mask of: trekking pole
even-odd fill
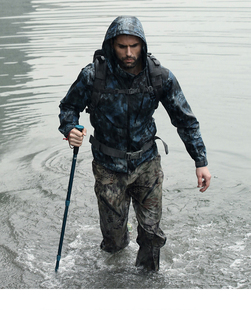
[[[78,151],[79,151],[79,147],[74,147],[73,152],[73,156],[71,169],[69,181],[67,194],[65,202],[65,208],[62,226],[61,233],[58,250],[57,259],[55,270],[56,273],[59,267],[59,263],[61,258],[61,254],[63,243],[64,236],[66,224],[67,217],[69,205],[70,205],[70,199],[72,188],[74,175],[77,157]],[[84,127],[80,125],[76,125],[75,128],[76,128],[80,131],[81,131],[85,128]]]

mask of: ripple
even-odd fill
[[[22,282],[22,278],[23,270],[15,264],[15,260],[16,254],[6,247],[1,245],[0,248],[0,263],[1,267],[0,274],[0,288],[3,289],[14,289],[18,288],[20,289],[24,288],[24,286]]]

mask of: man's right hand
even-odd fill
[[[68,136],[69,145],[72,146],[79,147],[81,146],[83,141],[83,137],[86,136],[87,132],[86,128],[83,129],[82,132],[75,128],[73,128],[70,132]]]

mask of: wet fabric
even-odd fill
[[[157,129],[153,115],[158,105],[158,101],[149,93],[142,93],[133,94],[119,93],[107,93],[101,94],[99,102],[90,118],[94,131],[94,137],[101,143],[109,147],[128,152],[136,152],[142,149],[143,145],[154,139]],[[144,88],[150,86],[149,75],[149,70],[147,60],[147,44],[142,26],[136,17],[123,16],[117,18],[108,29],[102,46],[107,64],[106,87],[116,89]],[[201,135],[198,122],[185,98],[183,93],[177,80],[171,71],[161,66],[163,89],[160,100],[167,112],[173,125],[177,127],[178,133],[184,143],[187,150],[190,155],[195,162],[196,167],[207,166],[206,150]],[[78,122],[80,113],[91,104],[95,71],[94,64],[90,63],[80,73],[77,79],[70,88],[65,97],[61,100],[60,107],[60,125],[59,130],[67,137],[70,131]],[[135,35],[141,38],[143,42],[142,56],[143,64],[143,70],[136,76],[123,71],[118,64],[111,45],[111,39],[120,34],[126,34]],[[99,150],[92,146],[92,151],[95,161],[107,168],[119,172],[127,173],[136,169],[139,165],[156,157],[158,153],[156,142],[151,149],[144,153],[140,159],[135,159],[129,160],[111,157],[104,154]]]
[[[93,161],[93,171],[95,178],[95,192],[97,197],[100,217],[100,225],[103,237],[101,248],[107,252],[114,253],[126,247],[130,241],[129,233],[127,227],[129,208],[131,201],[135,212],[138,223],[138,233],[137,242],[140,246],[136,262],[136,266],[144,266],[151,270],[158,270],[159,266],[159,249],[166,243],[166,238],[159,226],[162,213],[162,191],[163,173],[160,162],[159,154],[155,159],[144,163],[138,167],[130,174],[123,174],[111,171]]]
[[[137,241],[139,248],[135,266],[142,266],[152,270],[159,270],[159,262],[160,248],[165,244],[166,238],[159,226],[162,210],[162,189],[163,173],[161,167],[156,142],[144,152],[140,158],[120,158],[104,154],[100,148],[92,147],[93,158],[93,171],[95,178],[95,192],[97,197],[100,216],[100,225],[103,237],[101,248],[108,252],[114,253],[127,246],[130,240],[127,225],[130,202],[132,202],[138,222],[138,234]],[[155,138],[157,130],[153,115],[158,105],[158,100],[162,103],[190,155],[195,162],[196,167],[207,166],[206,150],[200,133],[199,124],[190,107],[183,93],[177,80],[170,70],[161,65],[162,89],[159,99],[148,92],[106,92],[100,93],[99,100],[90,116],[90,120],[94,130],[94,138],[100,143],[109,148],[131,153],[137,152]],[[122,16],[116,19],[108,29],[102,47],[107,65],[105,85],[105,89],[145,89],[150,86],[150,77],[147,59],[147,45],[142,25],[136,17]],[[72,128],[78,123],[80,113],[91,105],[95,75],[95,66],[93,62],[83,69],[60,104],[60,132],[67,136]],[[140,37],[143,43],[142,52],[142,71],[136,76],[121,69],[112,48],[112,39],[121,34],[126,34]]]

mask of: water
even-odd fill
[[[8,289],[54,289],[99,288],[184,289],[251,289],[251,256],[250,131],[250,112],[251,26],[250,22],[251,12],[250,1],[168,1],[161,0],[123,1],[1,0],[0,25],[0,174],[0,206],[1,210],[0,239],[0,287]],[[210,171],[212,175],[212,185],[203,195],[197,191],[193,164],[162,106],[155,114],[159,135],[169,144],[170,154],[165,157],[163,147],[159,144],[165,176],[163,195],[163,218],[161,226],[167,236],[167,243],[161,253],[161,264],[159,273],[146,273],[134,267],[138,247],[136,243],[136,221],[132,210],[130,214],[131,233],[132,241],[126,250],[114,255],[101,252],[99,248],[101,237],[91,169],[92,159],[88,137],[78,156],[77,167],[59,272],[55,274],[54,270],[72,156],[72,152],[57,129],[58,125],[59,102],[82,68],[91,61],[94,50],[101,46],[106,30],[113,19],[122,14],[136,15],[142,22],[148,42],[149,50],[167,67],[174,72],[180,83],[187,99],[201,124],[202,135],[207,147]],[[83,113],[80,122],[92,133],[87,114]]]

